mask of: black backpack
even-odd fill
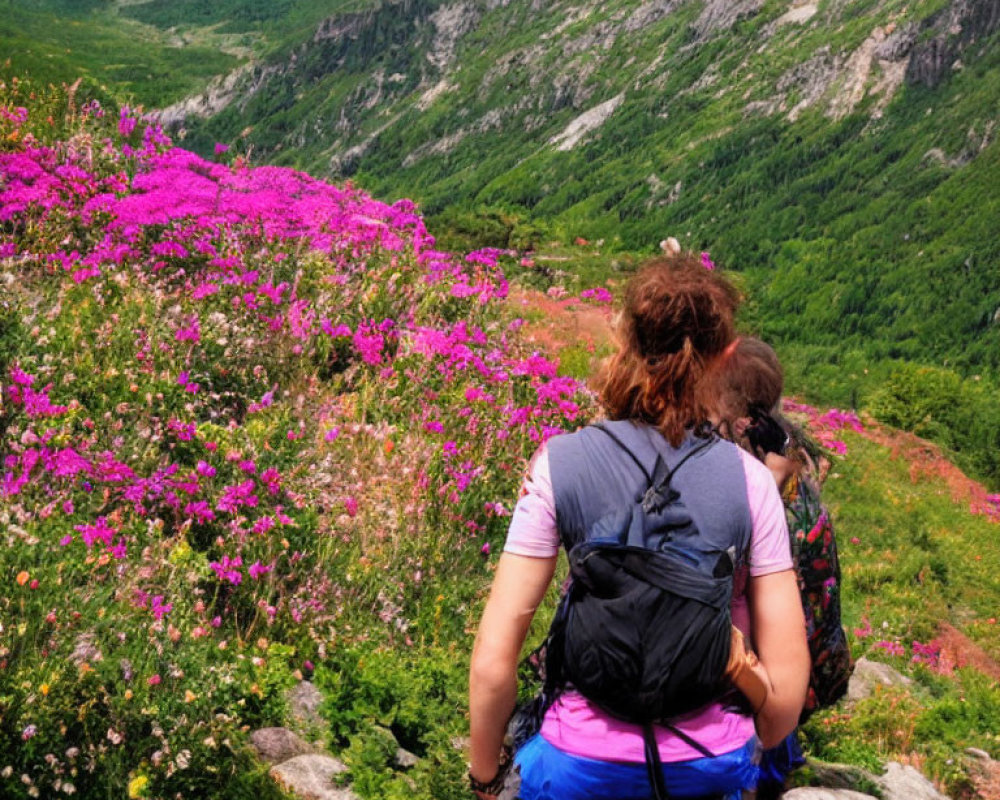
[[[737,561],[742,558],[735,543],[723,550],[702,537],[670,479],[688,460],[719,441],[713,434],[696,445],[671,469],[658,453],[652,475],[635,455],[610,429],[595,425],[627,453],[642,472],[646,487],[634,500],[591,525],[584,540],[569,547],[570,581],[545,642],[544,685],[539,706],[546,707],[567,684],[614,717],[643,726],[647,767],[656,799],[667,798],[653,724],[665,726],[709,758],[714,754],[669,723],[672,718],[719,699],[732,689],[724,675],[730,654],[733,577]]]

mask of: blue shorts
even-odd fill
[[[552,745],[536,733],[518,752],[515,758],[521,782],[517,800],[650,800],[652,792],[645,763],[629,763],[604,761],[568,754]],[[706,798],[739,798],[743,789],[751,789],[756,786],[759,770],[755,762],[757,747],[756,739],[751,739],[744,747],[715,757],[663,764],[664,779],[669,796],[691,800]]]

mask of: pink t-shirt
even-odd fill
[[[735,577],[732,615],[734,624],[746,633],[750,631],[746,596],[747,575],[760,576],[793,568],[784,509],[772,473],[761,463],[744,451],[739,450],[746,477],[746,488],[752,525],[748,567],[738,571]],[[542,736],[553,745],[571,754],[608,761],[643,762],[645,758],[642,727],[610,717],[576,692],[566,692],[549,708],[541,729]],[[557,555],[560,545],[547,451],[543,446],[535,456],[514,511],[504,550],[515,555],[546,558]],[[726,710],[718,703],[678,718],[674,725],[713,753],[726,753],[741,747],[755,734],[752,718]],[[656,733],[661,759],[666,763],[702,757],[701,753],[665,728],[657,727]]]

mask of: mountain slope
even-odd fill
[[[218,140],[234,145],[254,163],[278,163],[352,181],[381,197],[414,197],[436,236],[455,249],[488,245],[545,251],[520,276],[535,284],[563,280],[542,259],[567,257],[553,242],[591,241],[560,266],[601,281],[647,254],[669,233],[741,274],[748,298],[746,325],[778,345],[792,388],[828,405],[894,408],[879,418],[929,436],[958,454],[964,467],[1000,486],[1000,432],[995,403],[1000,362],[1000,246],[994,233],[1000,220],[1000,147],[995,140],[1000,108],[1000,0],[825,0],[815,3],[750,0],[617,0],[545,4],[528,0],[460,1],[285,0],[270,5],[246,0],[153,0],[138,2],[43,0],[21,16],[72,19],[67,40],[84,42],[98,24],[149,40],[149,60],[172,58],[171,81],[108,81],[108,91],[154,105],[177,97],[180,84],[205,86],[212,63],[197,56],[208,45],[227,49],[233,66],[206,89],[164,109],[163,115],[186,145],[208,155]],[[115,74],[116,49],[77,46],[49,63],[52,75]],[[891,375],[900,362],[932,365],[946,373]],[[896,414],[901,403],[935,412]]]
[[[372,4],[326,18],[293,48],[274,49],[205,96],[165,110],[164,119],[187,132],[186,144],[204,152],[217,140],[243,143],[254,158],[353,179],[381,196],[411,196],[444,225],[476,210],[504,209],[515,221],[532,221],[556,238],[604,239],[612,249],[648,250],[670,232],[747,274],[765,335],[829,353],[858,348],[872,359],[905,358],[945,363],[967,371],[1000,365],[997,219],[1000,151],[995,143],[1000,107],[1000,4],[996,0],[825,2],[813,4],[608,0],[586,3],[400,1]]]

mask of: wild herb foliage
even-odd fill
[[[284,689],[314,671],[321,684],[336,680],[355,652],[404,652],[412,662],[447,663],[452,671],[426,714],[396,726],[406,742],[443,765],[423,772],[422,797],[449,796],[432,788],[444,779],[457,792],[463,754],[444,743],[441,719],[461,731],[457,679],[468,648],[468,631],[528,453],[544,438],[590,412],[590,394],[525,345],[503,303],[507,287],[494,249],[459,257],[439,250],[409,201],[386,205],[350,187],[336,187],[283,168],[251,168],[239,160],[210,162],[172,145],[159,129],[131,111],[71,98],[67,139],[46,134],[63,128],[34,113],[67,104],[67,97],[14,82],[2,86],[0,173],[0,368],[2,372],[0,511],[6,538],[0,570],[7,587],[0,601],[0,768],[4,796],[108,795],[128,785],[133,796],[241,797],[278,792],[245,748],[246,727],[279,723],[285,711]],[[369,727],[369,714],[360,710],[328,733],[341,746]]]

